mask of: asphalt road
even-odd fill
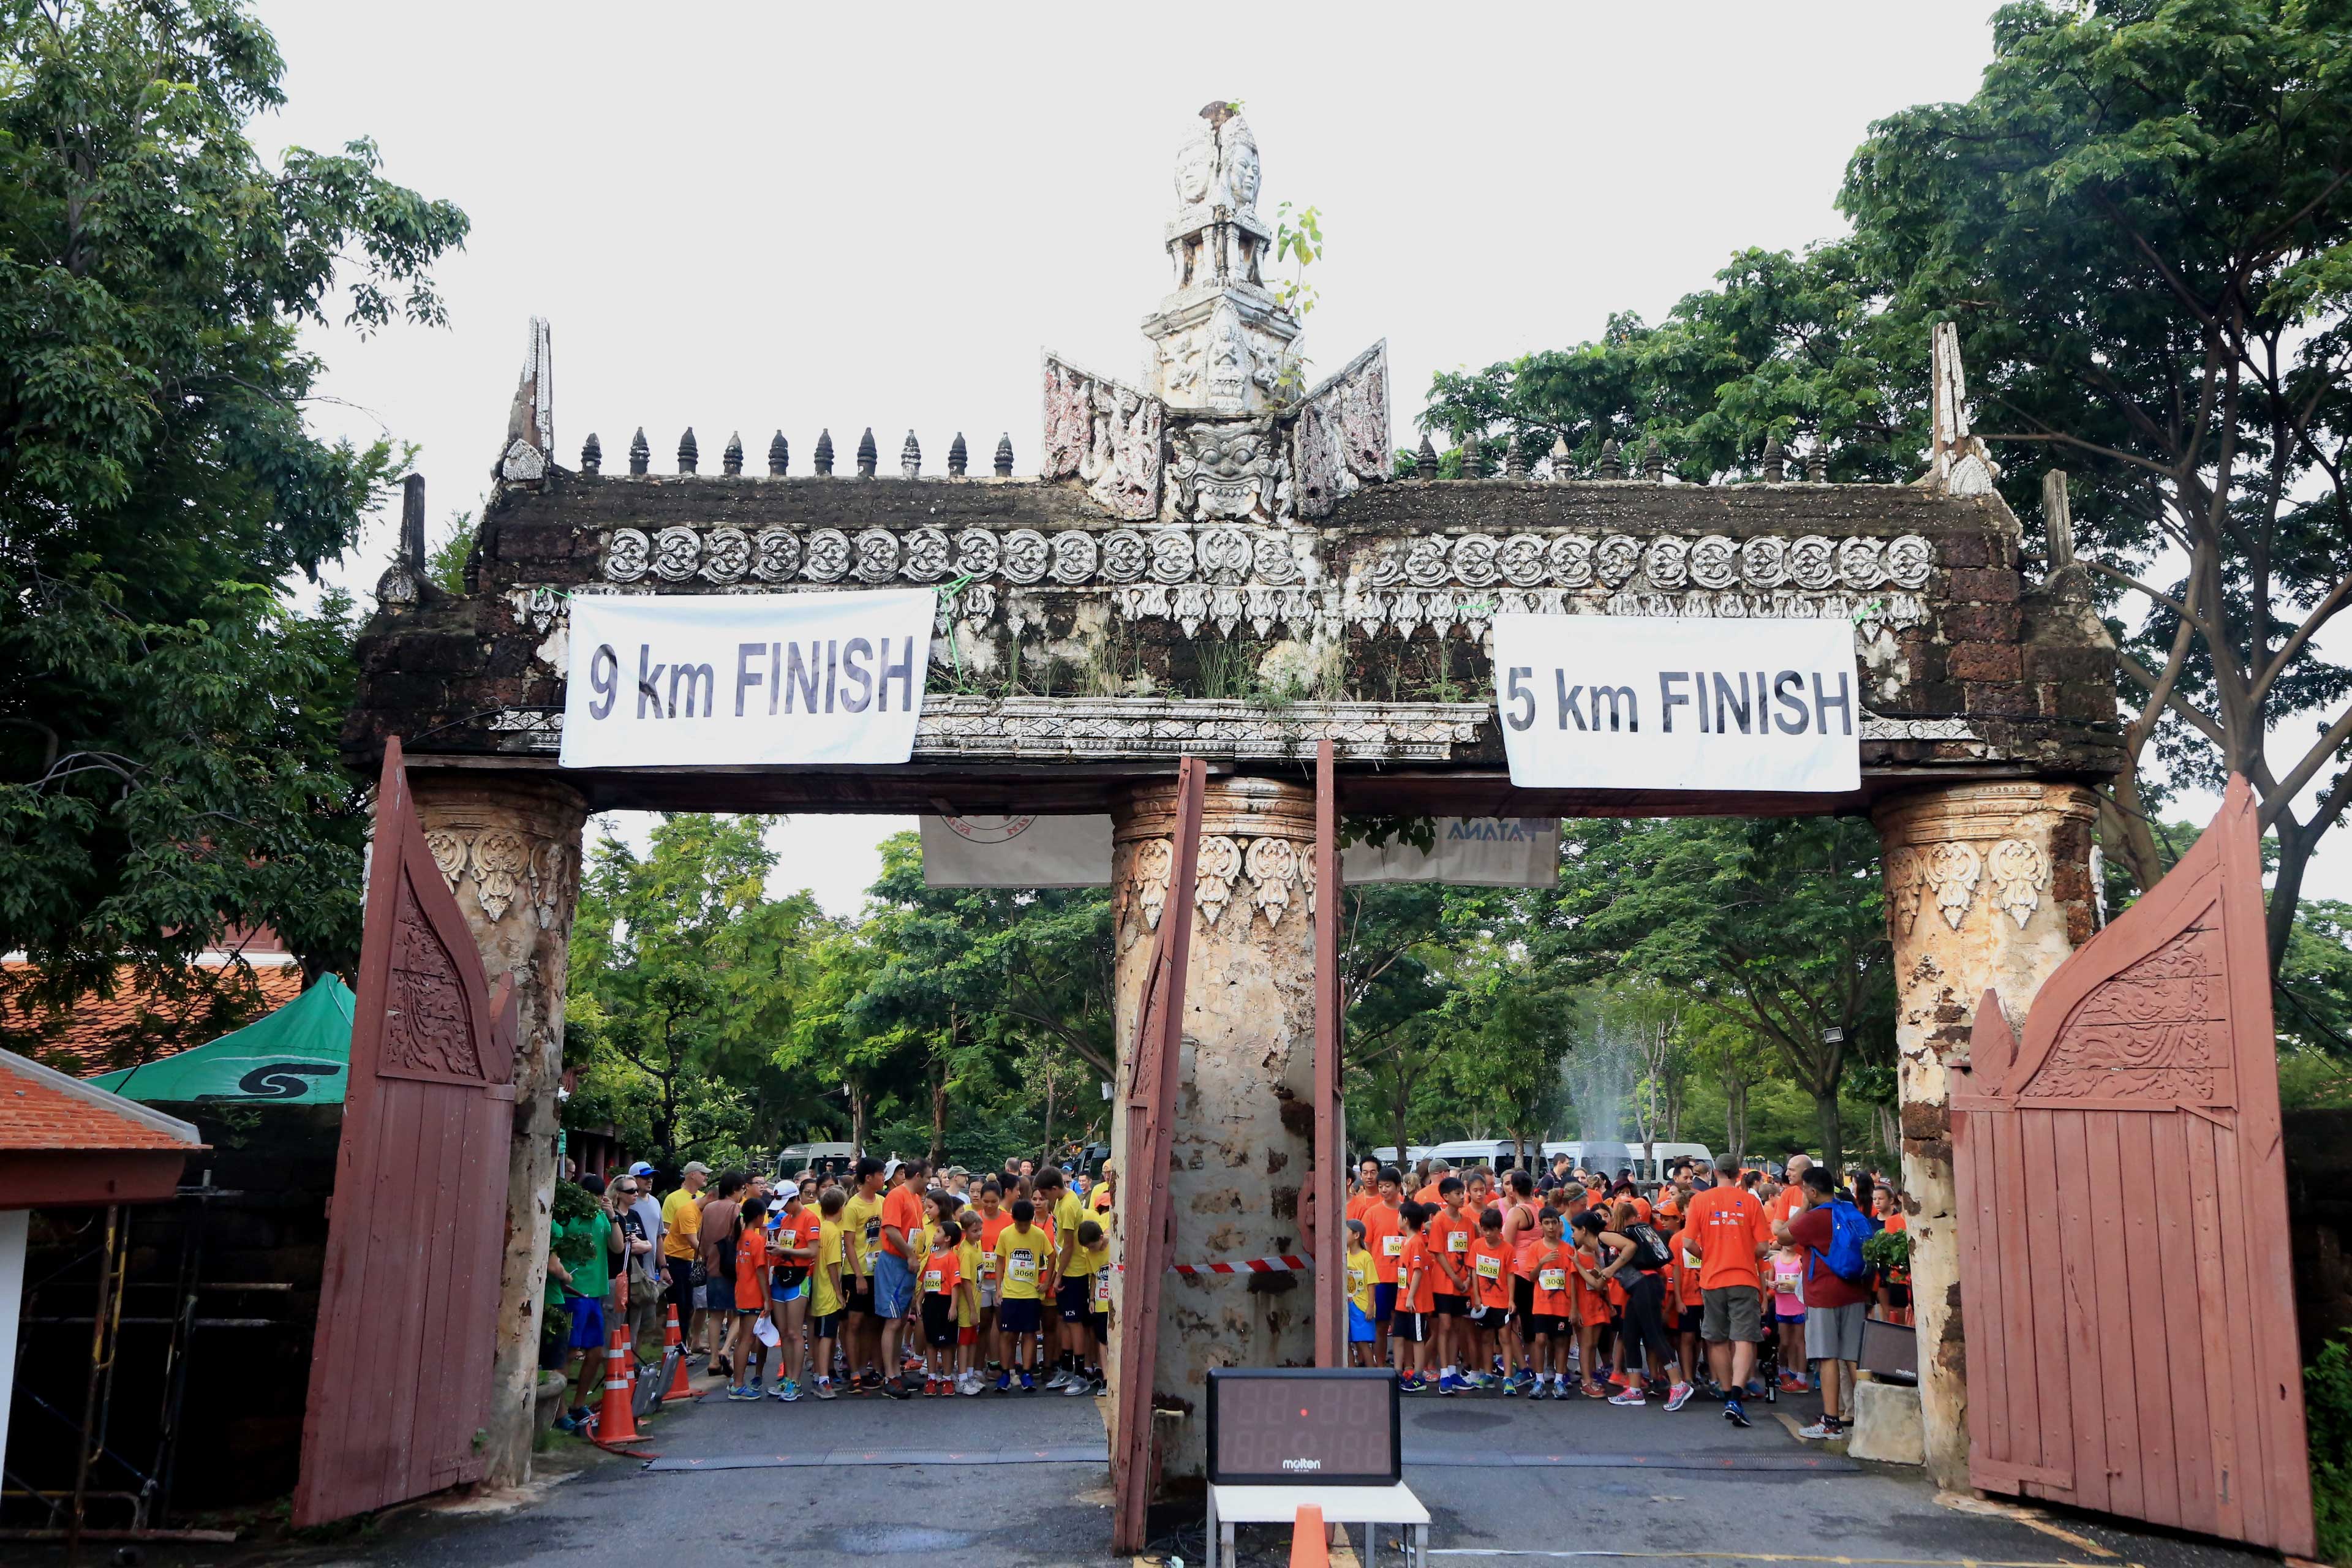
[[[1108,1552],[1109,1506],[1101,1412],[1093,1399],[1033,1396],[740,1404],[711,1398],[657,1417],[645,1447],[662,1457],[656,1467],[565,1443],[549,1468],[580,1468],[518,1508],[410,1508],[368,1528],[294,1546],[146,1552],[147,1568],[267,1563],[272,1568],[677,1568],[688,1562],[735,1568],[889,1567],[1129,1568]],[[1432,1510],[1435,1568],[1505,1568],[1602,1552],[1682,1565],[1773,1559],[1805,1568],[1906,1564],[1919,1568],[2252,1568],[2277,1559],[2061,1516],[2039,1531],[2013,1518],[1947,1507],[1915,1469],[1854,1464],[1799,1442],[1778,1415],[1810,1420],[1810,1398],[1754,1406],[1758,1426],[1737,1431],[1704,1403],[1677,1413],[1471,1395],[1409,1400],[1403,1421],[1408,1481]],[[1199,1516],[1171,1510],[1155,1518],[1159,1552],[1201,1562]],[[1287,1531],[1267,1530],[1243,1542],[1250,1564],[1287,1563]],[[9,1561],[55,1562],[46,1552]]]

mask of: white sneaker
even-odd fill
[[[1057,1369],[1052,1379],[1043,1385],[1045,1391],[1052,1392],[1064,1388],[1069,1381],[1070,1375],[1066,1369]]]

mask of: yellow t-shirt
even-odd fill
[[[1347,1281],[1349,1299],[1361,1312],[1369,1316],[1374,1311],[1373,1295],[1374,1260],[1369,1250],[1359,1248],[1349,1253],[1346,1259]]]
[[[869,1196],[858,1193],[848,1197],[843,1210],[842,1227],[850,1243],[856,1275],[863,1277],[872,1273],[871,1255],[880,1249],[882,1199],[879,1194]]]
[[[979,1283],[981,1273],[981,1248],[977,1241],[968,1239],[961,1242],[957,1249],[962,1282],[971,1289],[958,1292],[957,1322],[959,1327],[976,1327],[979,1307]]]
[[[998,1261],[1001,1300],[1041,1300],[1040,1280],[1043,1271],[1052,1262],[1046,1232],[1034,1226],[1025,1230],[1016,1225],[1006,1226],[1000,1234],[993,1251]]]
[[[831,1268],[842,1261],[844,1238],[842,1226],[833,1220],[821,1220],[812,1291],[812,1312],[820,1317],[844,1310],[845,1304],[839,1293],[833,1288]]]
[[[1097,1314],[1108,1314],[1110,1309],[1111,1294],[1110,1245],[1107,1239],[1085,1254],[1094,1276],[1092,1286],[1092,1311]]]
[[[1086,1215],[1082,1200],[1066,1187],[1055,1206],[1053,1217],[1057,1247],[1062,1237],[1075,1237]],[[1089,1250],[1073,1240],[1068,1263],[1060,1269],[1063,1277],[1082,1277],[1092,1271]]]
[[[691,1260],[698,1255],[700,1212],[696,1195],[681,1187],[668,1195],[662,1205],[662,1219],[665,1229],[662,1247],[663,1257]]]

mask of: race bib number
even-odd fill
[[[923,1277],[924,1290],[928,1293],[941,1293],[942,1270],[931,1269],[926,1271]]]
[[[1096,1303],[1107,1306],[1111,1300],[1111,1289],[1110,1269],[1107,1266],[1096,1271],[1093,1300]]]
[[[1034,1253],[1026,1248],[1017,1248],[1008,1255],[1008,1276],[1011,1283],[1034,1284],[1037,1278],[1037,1265]]]
[[[1702,1267],[1702,1260],[1697,1253],[1685,1249],[1683,1253],[1684,1268],[1696,1269]]]
[[[1549,1292],[1558,1292],[1566,1289],[1567,1277],[1565,1269],[1554,1268],[1539,1269],[1538,1279],[1539,1287]]]
[[[866,1223],[864,1228],[864,1239],[869,1247],[880,1242],[881,1224],[879,1218],[869,1218]]]
[[[1469,1244],[1469,1237],[1467,1231],[1456,1230],[1448,1235],[1446,1242],[1446,1249],[1449,1254],[1467,1254]]]
[[[1499,1280],[1501,1274],[1501,1258],[1494,1255],[1482,1255],[1476,1259],[1475,1266],[1479,1279],[1489,1280]]]
[[[983,1253],[981,1261],[981,1271],[983,1280],[993,1281],[997,1277],[998,1266],[995,1255],[992,1253]]]
[[[1351,1268],[1347,1270],[1348,1285],[1350,1295],[1360,1294],[1368,1281],[1362,1269]]]
[[[1383,1256],[1392,1258],[1401,1257],[1404,1244],[1404,1237],[1401,1234],[1389,1234],[1382,1238]]]

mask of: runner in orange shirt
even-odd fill
[[[1423,1226],[1433,1267],[1436,1324],[1433,1363],[1441,1369],[1436,1389],[1442,1395],[1467,1392],[1472,1386],[1461,1373],[1468,1363],[1466,1314],[1470,1279],[1468,1252],[1477,1222],[1466,1211],[1465,1183],[1449,1173],[1437,1184],[1441,1202]]]
[[[1524,1336],[1531,1361],[1536,1368],[1532,1399],[1568,1399],[1566,1346],[1575,1303],[1575,1261],[1572,1250],[1564,1245],[1559,1210],[1547,1205],[1539,1217],[1538,1239],[1531,1258],[1529,1278],[1531,1310],[1526,1321]]]
[[[1384,1365],[1390,1361],[1391,1323],[1396,1308],[1398,1267],[1406,1239],[1401,1207],[1402,1173],[1391,1166],[1379,1170],[1378,1201],[1362,1214],[1368,1247],[1375,1261],[1375,1321],[1378,1333],[1378,1356]]]
[[[1701,1258],[1702,1333],[1717,1381],[1725,1394],[1725,1418],[1739,1427],[1750,1426],[1741,1402],[1755,1364],[1756,1347],[1761,1325],[1761,1280],[1757,1261],[1771,1249],[1772,1236],[1755,1194],[1737,1184],[1738,1162],[1727,1152],[1717,1161],[1723,1182],[1695,1197],[1688,1210],[1686,1231]]]
[[[1541,1245],[1538,1205],[1534,1200],[1534,1180],[1525,1170],[1514,1170],[1506,1177],[1508,1194],[1503,1214],[1502,1242],[1511,1258],[1513,1319],[1521,1330],[1519,1337],[1522,1347],[1529,1342],[1525,1331],[1526,1320],[1534,1312],[1532,1273],[1534,1256]],[[1526,1393],[1535,1386],[1534,1366],[1523,1364],[1516,1379],[1506,1383],[1505,1394]]]
[[[1469,1321],[1475,1326],[1470,1337],[1475,1364],[1469,1380],[1481,1390],[1494,1386],[1494,1377],[1486,1369],[1498,1358],[1503,1378],[1507,1386],[1518,1362],[1512,1317],[1512,1280],[1511,1256],[1501,1241],[1502,1219],[1499,1211],[1489,1207],[1480,1215],[1480,1230],[1471,1247],[1471,1267],[1477,1299]]]
[[[1360,1163],[1359,1178],[1346,1205],[1346,1218],[1361,1220],[1369,1208],[1379,1201],[1379,1174],[1381,1168],[1376,1160],[1367,1158]]]
[[[1405,1203],[1398,1212],[1402,1245],[1399,1257],[1392,1336],[1395,1366],[1401,1392],[1410,1394],[1426,1393],[1429,1385],[1425,1378],[1435,1321],[1434,1268],[1424,1230],[1429,1210],[1416,1203]]]

